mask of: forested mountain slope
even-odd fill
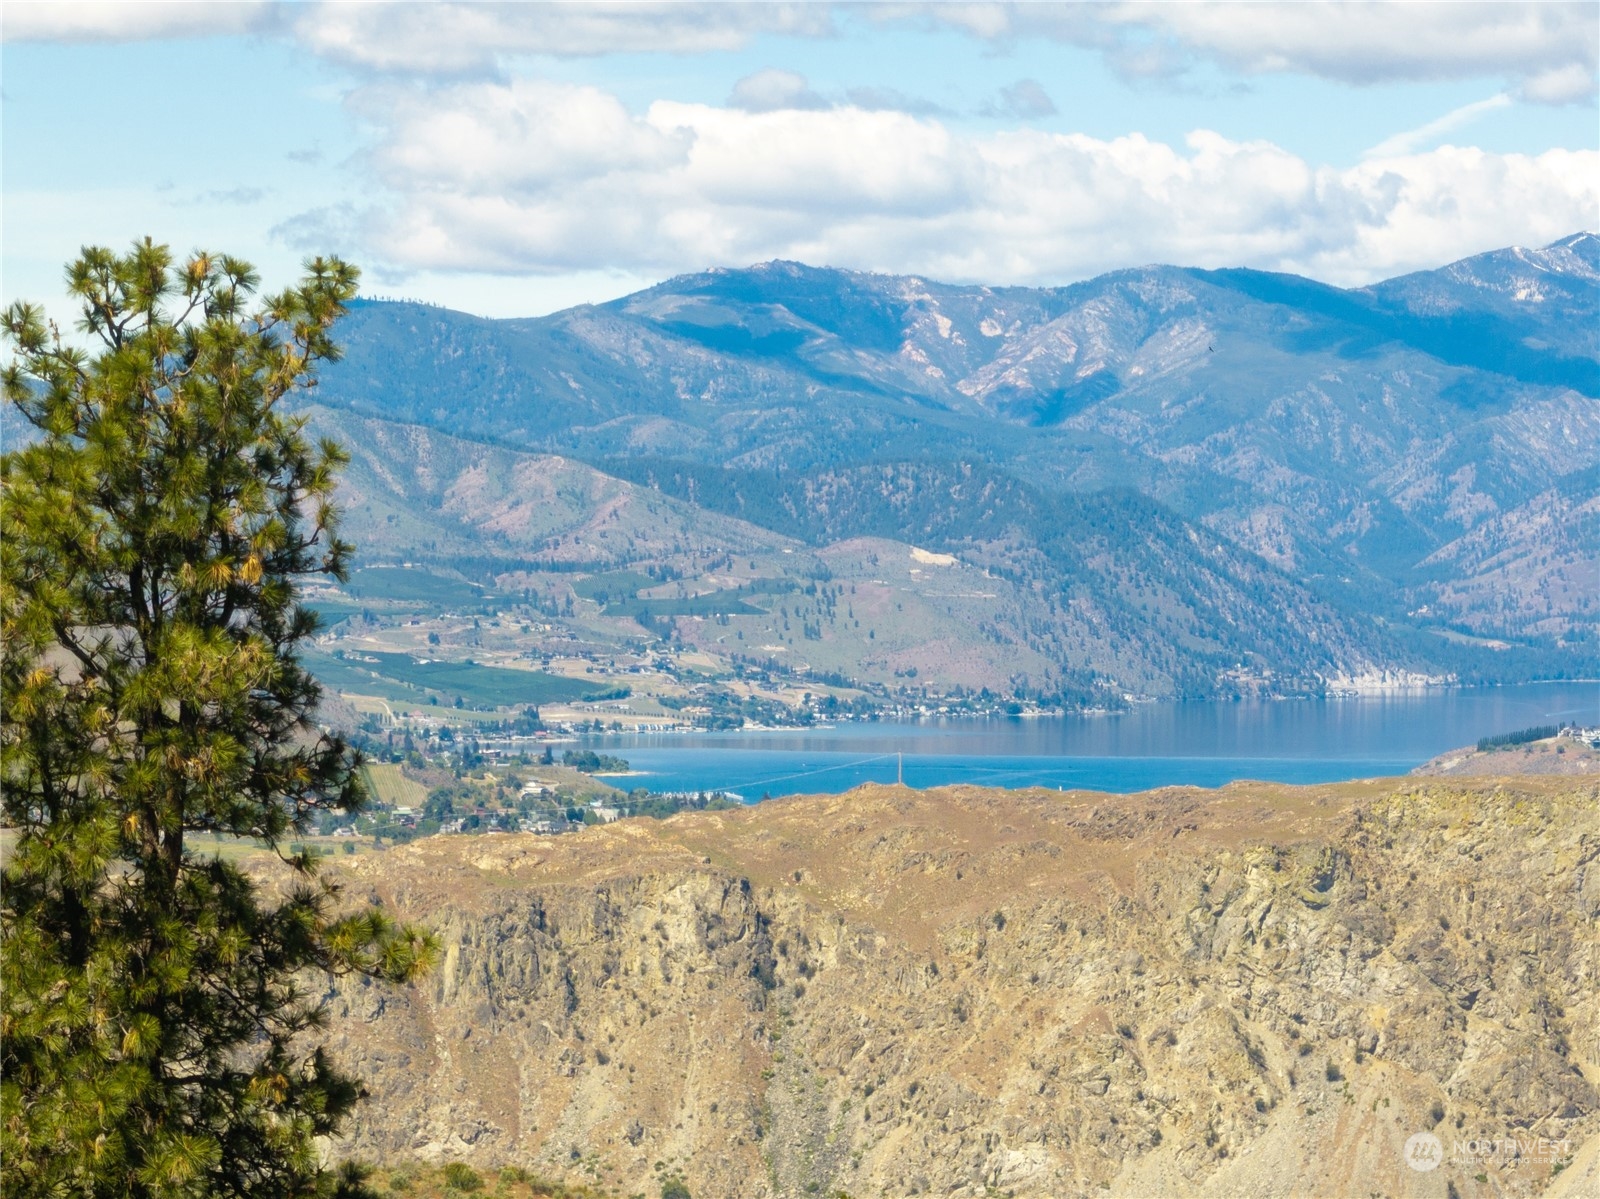
[[[873,677],[872,663],[932,682],[1089,694],[1096,688],[1139,694],[1211,695],[1226,676],[1229,688],[1315,690],[1325,681],[1372,673],[1402,652],[1382,625],[1337,611],[1283,572],[1133,491],[1062,495],[1039,490],[993,468],[909,464],[789,473],[639,468],[631,482],[569,459],[458,439],[434,430],[317,408],[313,427],[347,446],[353,458],[340,485],[345,529],[367,565],[410,562],[493,586],[567,587],[567,579],[649,565],[705,594],[744,585],[737,608],[788,606],[750,593],[753,579],[836,580],[863,588],[859,603],[817,611],[792,661],[848,676]],[[747,653],[775,639],[751,629]],[[688,622],[680,632],[691,641],[709,632]],[[951,660],[974,657],[984,665],[962,671]],[[843,619],[858,607],[876,620]]]
[[[1600,239],[1584,232],[1540,250],[1503,250],[1356,291],[1255,271],[1140,267],[1059,289],[981,288],[776,263],[684,276],[614,302],[527,320],[491,321],[406,303],[363,303],[346,324],[347,358],[327,373],[319,400],[329,407],[588,463],[691,504],[820,546],[843,537],[871,536],[951,547],[1005,543],[1017,569],[1058,601],[1091,580],[1098,549],[1131,556],[1119,572],[1137,595],[1141,571],[1216,598],[1193,623],[1222,655],[1290,653],[1269,620],[1260,646],[1223,632],[1262,628],[1237,589],[1217,588],[1175,561],[1208,556],[1271,610],[1302,614],[1352,661],[1437,673],[1463,668],[1478,677],[1515,676],[1521,649],[1556,663],[1594,661],[1597,608],[1581,581],[1596,552],[1587,488],[1600,461]],[[1150,645],[1178,634],[1152,626],[1131,635]],[[1140,539],[1188,551],[1152,550],[1138,567]],[[1306,598],[1286,604],[1280,589],[1292,583]]]

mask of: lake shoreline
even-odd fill
[[[1120,708],[1097,707],[1040,709],[1033,708],[1011,713],[998,709],[967,712],[931,712],[909,709],[832,717],[807,724],[772,724],[748,723],[736,728],[703,728],[686,723],[642,733],[625,727],[594,732],[574,731],[546,738],[551,741],[599,744],[605,739],[644,736],[757,736],[788,733],[801,734],[844,727],[917,725],[956,722],[1124,718],[1137,714],[1144,709],[1170,706],[1229,708],[1250,704],[1283,705],[1330,703],[1361,703],[1381,700],[1482,693],[1546,687],[1600,687],[1599,677],[1592,679],[1531,680],[1526,682],[1464,684],[1449,682],[1403,683],[1368,688],[1331,690],[1325,693],[1192,698],[1175,700],[1139,698]]]
[[[1355,778],[1404,776],[1436,757],[1491,735],[1549,723],[1600,724],[1600,687],[1585,681],[1428,689],[1417,693],[1287,703],[1265,699],[1142,704],[1120,713],[1019,716],[923,716],[894,720],[844,720],[802,728],[590,733],[579,742],[630,762],[630,775],[651,791],[728,790],[747,795],[841,792],[866,782],[903,782],[916,788],[959,784],[1129,791],[1172,785],[1214,786],[1249,779],[1285,783],[1325,783]]]

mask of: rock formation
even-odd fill
[[[1301,789],[1254,783],[1133,795],[878,787],[655,822],[639,819],[563,837],[439,837],[343,864],[346,885],[436,929],[445,949],[434,975],[407,993],[341,982],[332,994],[331,1044],[374,1092],[339,1152],[392,1162],[409,1158],[519,1164],[596,1180],[618,1194],[658,1193],[660,1177],[681,1174],[695,1198],[804,1196],[1595,1195],[1600,1181],[1600,785],[1583,778],[1381,780]],[[1419,1132],[1438,1138],[1441,1164],[1417,1171],[1405,1146]]]

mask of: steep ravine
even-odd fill
[[[347,863],[350,886],[437,930],[446,950],[432,977],[408,993],[352,985],[334,994],[333,1046],[374,1092],[341,1152],[385,1160],[452,1158],[592,1175],[620,1195],[658,1194],[661,1172],[681,1171],[696,1199],[738,1196],[1460,1195],[1600,1195],[1600,787],[1588,779],[1395,780],[1300,789],[1261,784],[1137,795],[868,788],[662,822],[632,821],[566,837],[437,838]],[[1406,1139],[1428,1129],[1443,1143],[1444,1165],[1423,1173],[1406,1165]],[[1479,1152],[1510,1137],[1524,1142],[1521,1160]]]

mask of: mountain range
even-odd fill
[[[798,552],[826,571],[834,547],[871,541],[935,556],[996,583],[992,612],[940,612],[991,664],[966,673],[1038,689],[1068,682],[1148,695],[1223,694],[1243,676],[1279,692],[1346,680],[1450,676],[1496,681],[1596,669],[1600,554],[1600,237],[1582,232],[1540,249],[1504,249],[1354,291],[1262,271],[1142,267],[1051,290],[965,286],[777,262],[679,277],[616,301],[523,320],[490,320],[407,302],[359,302],[341,329],[346,356],[323,374],[314,419],[357,451],[345,503],[369,562],[412,560],[487,583],[510,572],[661,565],[703,592],[729,584],[700,576],[727,551]]]

